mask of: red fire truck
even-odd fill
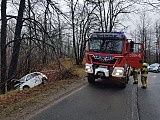
[[[120,87],[125,88],[128,82],[131,71],[133,67],[140,68],[141,68],[143,59],[144,46],[143,43],[136,43],[131,40],[128,40],[123,32],[94,32],[90,37],[88,40],[88,46],[87,50],[86,61],[85,72],[87,72],[87,76],[89,84],[90,83],[94,83],[96,79],[100,78],[104,78],[108,80],[114,81],[120,85]]]

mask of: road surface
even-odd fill
[[[137,85],[132,84],[133,80],[132,76],[130,77],[130,81],[125,89],[118,88],[115,84],[109,83],[105,80],[99,80],[94,84],[88,84],[84,86],[75,92],[45,108],[43,111],[41,110],[35,115],[28,118],[26,119],[35,120],[160,120],[160,73],[149,73],[148,82],[148,88],[146,89],[142,89],[141,87],[140,76],[139,74],[139,84]]]

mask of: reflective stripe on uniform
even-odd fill
[[[138,82],[138,80],[133,80],[136,82]]]
[[[138,73],[138,69],[136,68],[135,67],[133,71]]]

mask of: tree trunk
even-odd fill
[[[47,5],[45,9],[44,23],[44,31],[45,29],[44,33],[43,46],[43,58],[42,62],[43,60],[43,64],[44,66],[47,62],[47,56],[46,52],[47,54],[46,49],[46,44],[45,44],[47,41],[47,15],[49,8],[49,1],[47,1]]]
[[[103,24],[103,20],[102,11],[101,4],[100,0],[98,0],[99,9],[100,13],[100,18],[101,28],[102,30],[100,31],[104,32]]]
[[[13,85],[11,81],[11,79],[15,76],[17,72],[16,70],[18,62],[19,53],[20,49],[21,39],[20,34],[21,36],[21,32],[23,21],[22,22],[23,16],[23,12],[25,8],[25,0],[21,0],[20,3],[18,14],[16,28],[15,27],[14,42],[13,51],[11,61],[9,68],[8,75],[7,89],[8,91],[12,89],[13,89]]]
[[[76,44],[75,31],[75,27],[74,14],[74,9],[73,0],[71,0],[71,7],[72,21],[72,28],[73,42],[73,50],[74,52],[76,65],[78,65],[78,63],[79,65],[77,52],[76,47],[77,49]]]
[[[29,44],[28,49],[27,56],[26,60],[27,58],[27,66],[26,64],[27,67],[25,71],[27,72],[25,73],[29,73],[31,68],[31,46],[32,32],[33,32],[32,29],[32,24],[31,19],[29,22]],[[30,0],[28,0],[28,10],[29,8],[28,12],[29,18],[30,20],[31,18],[31,5]]]
[[[0,88],[0,92],[1,94],[5,94],[5,90],[6,78],[6,67],[7,69],[6,60],[6,28],[7,24],[6,13],[6,6],[7,2],[6,0],[2,0],[1,3],[1,17],[2,21],[1,26],[1,75]]]

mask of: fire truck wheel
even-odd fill
[[[92,74],[88,74],[88,82],[90,83],[94,83],[95,81],[95,76]]]
[[[121,83],[120,86],[120,88],[126,88],[126,83]]]
[[[126,76],[126,82],[128,85],[129,77],[129,76]]]

